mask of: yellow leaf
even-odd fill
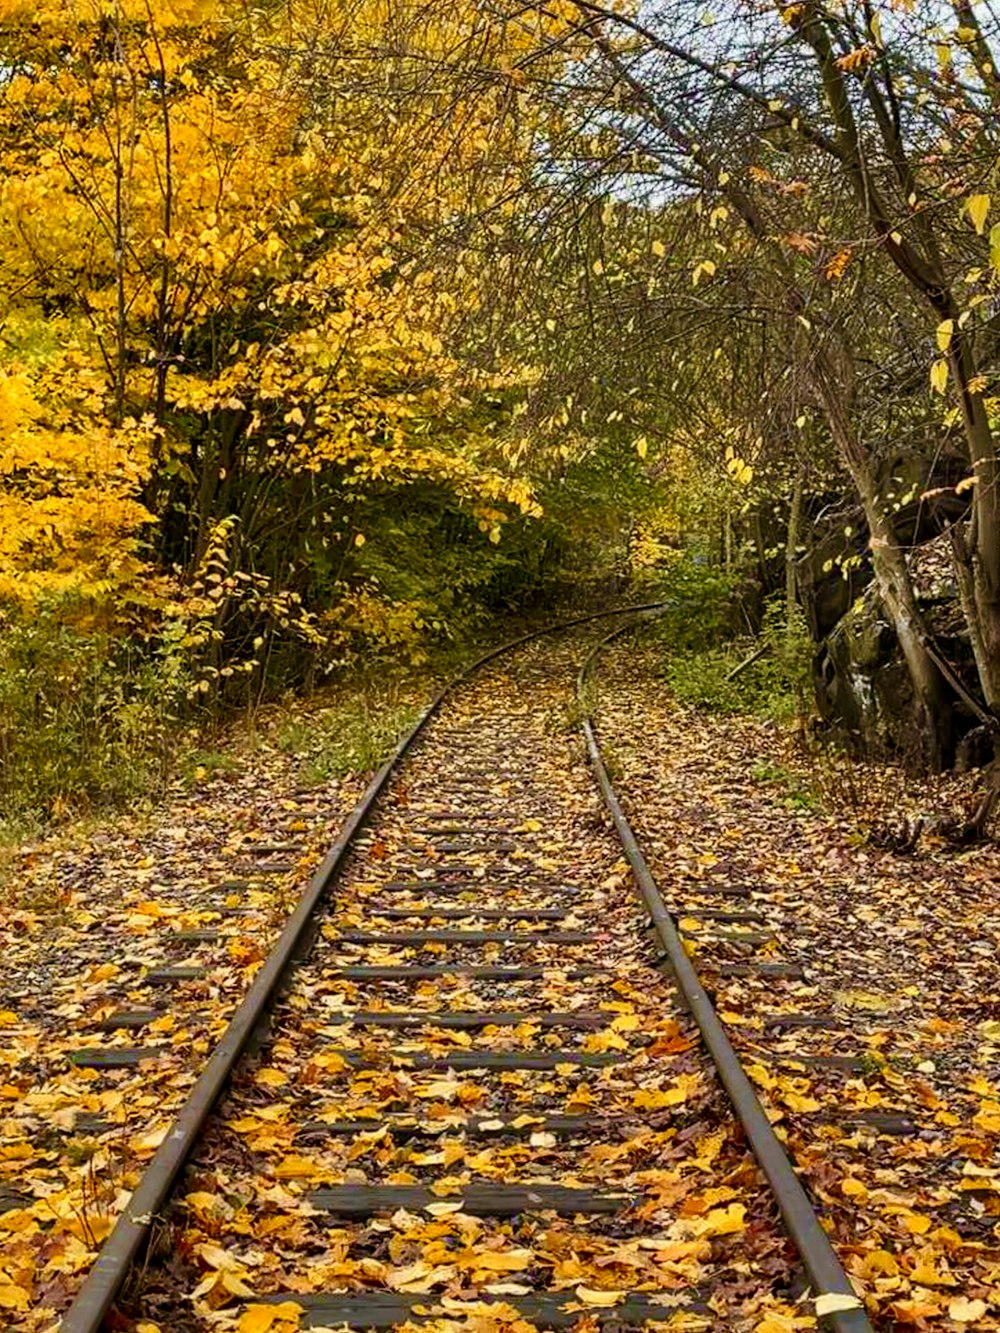
[[[464,1205],[462,1200],[452,1201],[446,1201],[442,1200],[428,1204],[424,1206],[424,1211],[434,1217],[442,1217],[452,1215],[461,1211]],[[499,1122],[501,1127],[503,1122]]]
[[[219,1285],[232,1295],[240,1297],[253,1297],[255,1293],[243,1280],[239,1273],[229,1272],[223,1272],[221,1276]]]
[[[623,1298],[624,1292],[616,1290],[597,1290],[588,1288],[584,1286],[575,1287],[575,1296],[586,1305],[596,1307],[610,1307],[619,1303]]]
[[[966,209],[969,217],[979,235],[983,234],[986,219],[990,210],[991,198],[988,194],[977,194],[969,197],[966,203]]]
[[[924,1261],[915,1266],[908,1275],[911,1283],[923,1286],[955,1286],[955,1280],[951,1275],[938,1272],[930,1263]]]
[[[839,1293],[824,1293],[815,1298],[815,1309],[817,1316],[822,1317],[833,1313],[862,1308],[862,1303],[857,1296]]]
[[[814,1098],[796,1093],[791,1091],[781,1093],[783,1102],[794,1112],[803,1113],[813,1112],[821,1109],[821,1103]]]
[[[936,339],[938,348],[942,352],[947,352],[951,342],[954,331],[954,320],[950,319],[946,319],[939,324],[936,331]]]
[[[260,1085],[271,1087],[277,1087],[288,1083],[288,1078],[286,1074],[275,1068],[269,1066],[259,1069],[254,1076],[254,1082]]]
[[[658,257],[662,257],[666,254],[664,244],[659,240],[654,240],[651,245],[651,250],[654,255]]]
[[[604,267],[601,260],[595,260],[592,266],[594,274],[598,276],[602,275],[604,271]]]
[[[632,1103],[638,1109],[656,1110],[671,1106],[679,1105],[688,1100],[690,1096],[700,1088],[700,1080],[697,1075],[683,1074],[676,1079],[671,1087],[662,1089],[641,1090],[633,1094]]]
[[[304,1156],[293,1154],[281,1160],[274,1169],[273,1173],[278,1179],[309,1178],[315,1175],[317,1171],[317,1166],[316,1162]]]
[[[811,1329],[816,1327],[816,1319],[811,1315],[805,1316],[795,1313],[791,1307],[786,1307],[784,1311],[772,1311],[767,1314],[762,1321],[754,1326],[754,1333],[794,1333],[801,1329]]]
[[[724,1208],[712,1209],[701,1222],[699,1226],[699,1234],[705,1236],[720,1236],[739,1233],[744,1229],[745,1208],[743,1204],[733,1203]]]
[[[930,383],[932,388],[939,394],[944,395],[947,386],[948,376],[948,366],[947,361],[943,359],[939,359],[932,364],[930,372]]]
[[[25,1288],[11,1284],[0,1284],[0,1309],[8,1309],[26,1311],[30,1309],[31,1305],[30,1293]]]
[[[949,1318],[958,1323],[973,1323],[983,1318],[987,1310],[987,1305],[982,1299],[976,1299],[970,1300],[963,1296],[958,1296],[949,1303],[948,1310]]]
[[[199,1244],[195,1247],[195,1252],[209,1268],[219,1271],[226,1271],[245,1272],[245,1266],[228,1251],[218,1246],[206,1242]]]
[[[525,1247],[501,1252],[493,1252],[477,1253],[471,1250],[457,1253],[454,1261],[461,1267],[470,1267],[478,1271],[505,1272],[523,1271],[532,1264],[534,1257],[533,1251]]]
[[[640,459],[645,459],[648,452],[648,439],[644,436],[640,436],[635,442],[635,449]]]
[[[365,543],[366,539],[363,533],[357,532],[354,538],[354,543],[356,547],[362,547]]]
[[[993,1133],[1000,1134],[1000,1103],[987,1100],[982,1103],[979,1110],[972,1120],[975,1127],[987,1133]]]
[[[879,1249],[867,1253],[860,1262],[860,1266],[855,1270],[859,1276],[870,1278],[877,1275],[893,1277],[898,1276],[900,1270],[898,1262],[891,1252]]]
[[[237,1333],[267,1333],[277,1321],[284,1321],[297,1323],[303,1308],[292,1300],[276,1304],[252,1304],[247,1306],[241,1315],[237,1328]]]

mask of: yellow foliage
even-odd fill
[[[425,88],[425,65],[401,55],[393,66],[407,115],[393,116],[384,85],[387,10],[380,0],[365,0],[348,12],[248,8],[234,0],[169,0],[150,9],[145,0],[0,0],[0,40],[10,74],[0,108],[0,314],[24,315],[22,292],[39,292],[66,314],[73,354],[37,354],[44,369],[30,385],[13,366],[2,409],[0,595],[22,597],[37,589],[107,592],[141,573],[138,534],[152,518],[138,499],[142,490],[159,518],[172,504],[188,525],[186,577],[196,581],[206,535],[220,519],[239,514],[242,524],[225,577],[232,581],[252,532],[245,516],[262,526],[256,495],[280,505],[282,484],[364,489],[431,482],[441,488],[497,542],[510,515],[539,516],[539,501],[476,404],[524,378],[523,367],[479,372],[459,362],[443,336],[458,314],[477,307],[475,283],[462,263],[416,259],[411,233],[499,199],[520,172],[531,123],[496,131],[496,95],[489,87],[453,112],[460,135],[439,134],[441,106]],[[471,32],[470,13],[402,3],[392,15],[416,52],[452,54]],[[520,56],[567,33],[571,16],[555,12],[515,31],[498,27],[478,56],[515,79]],[[345,604],[341,621],[377,625],[388,642],[410,642],[422,626],[410,604],[360,596]],[[81,385],[76,401],[64,409],[56,383],[61,373]],[[208,623],[205,589],[181,609]],[[348,66],[350,92],[330,99]]]
[[[137,497],[140,486],[148,471],[150,424],[127,421],[115,432],[98,418],[82,429],[60,423],[65,414],[73,421],[73,407],[79,402],[81,382],[77,380],[75,405],[66,393],[60,401],[51,382],[48,386],[48,408],[42,410],[27,372],[13,367],[0,371],[0,599],[26,605],[40,596],[101,596],[136,577],[145,566],[139,554],[139,531],[153,518]],[[75,370],[73,355],[66,355],[55,370],[68,377]]]

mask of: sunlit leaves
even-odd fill
[[[269,1333],[278,1322],[289,1321],[297,1328],[302,1307],[291,1301],[284,1301],[264,1305],[252,1303],[245,1306],[237,1324],[237,1333]]]
[[[104,596],[136,578],[145,568],[139,549],[139,533],[153,518],[138,498],[155,437],[149,422],[127,421],[116,431],[102,418],[95,381],[79,351],[70,349],[46,373],[30,375],[25,370],[0,372],[0,598],[28,605],[41,595]],[[67,415],[87,428],[65,428]]]
[[[965,209],[978,235],[983,234],[991,203],[990,195],[981,193],[970,196],[966,201]]]

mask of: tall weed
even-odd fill
[[[0,820],[11,821],[30,816],[50,817],[127,801],[154,790],[164,779],[171,743],[171,727],[185,687],[184,665],[169,643],[156,652],[100,630],[76,628],[52,612],[42,610],[31,617],[12,617],[0,624]]]

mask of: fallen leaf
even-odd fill
[[[824,1293],[814,1298],[814,1305],[817,1316],[821,1317],[835,1313],[863,1308],[863,1303],[856,1295],[841,1293]]]

